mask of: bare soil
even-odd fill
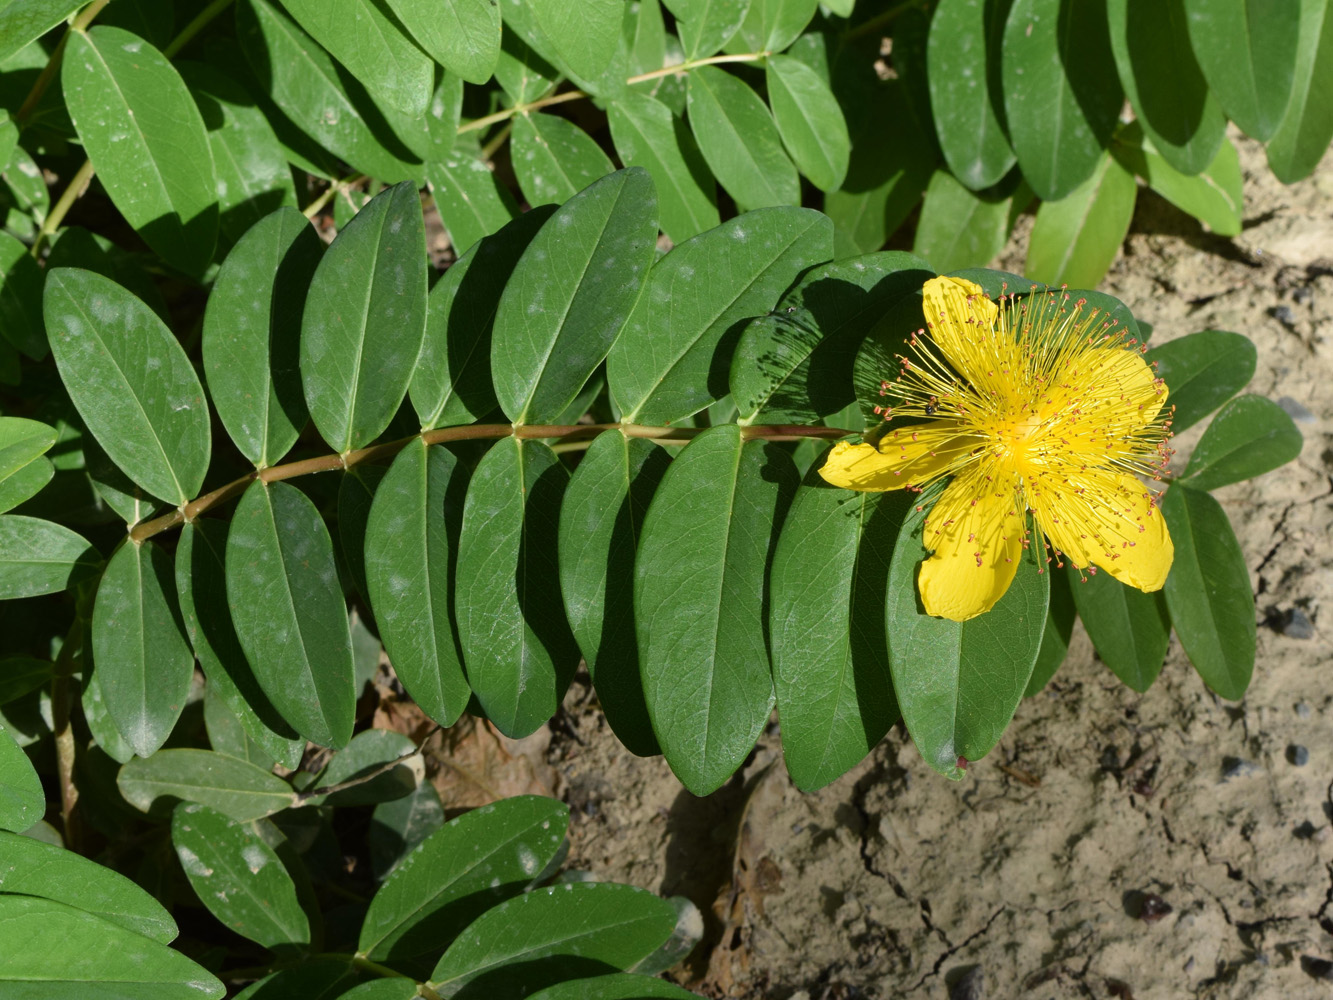
[[[1254,680],[1244,702],[1227,703],[1208,693],[1174,642],[1158,684],[1141,696],[1118,683],[1077,629],[1067,661],[1045,692],[1023,703],[1001,744],[956,784],[926,767],[899,725],[857,769],[815,795],[797,792],[782,769],[776,721],[741,774],[716,794],[700,799],[684,791],[661,759],[635,759],[613,737],[585,686],[575,685],[544,753],[576,815],[571,866],[659,892],[689,896],[706,915],[706,938],[673,978],[708,996],[812,1000],[898,997],[1165,1000],[1169,998],[1333,998],[1333,658],[1323,609],[1333,614],[1333,550],[1328,540],[1333,497],[1333,154],[1310,180],[1285,188],[1268,173],[1260,147],[1239,138],[1246,179],[1247,228],[1234,241],[1215,237],[1152,193],[1143,192],[1126,246],[1103,286],[1155,327],[1155,343],[1210,327],[1243,332],[1257,343],[1260,362],[1250,390],[1283,400],[1307,438],[1302,458],[1274,474],[1218,492],[1240,537],[1256,590],[1259,649]],[[1027,218],[995,265],[1022,271]],[[1196,436],[1176,439],[1182,465]]]

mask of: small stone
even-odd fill
[[[1307,286],[1300,286],[1293,291],[1292,296],[1293,301],[1299,305],[1306,305],[1313,299],[1313,291]]]
[[[1139,918],[1146,923],[1154,923],[1173,912],[1173,908],[1160,895],[1153,893],[1145,893],[1140,904]]]
[[[1309,751],[1305,746],[1298,744],[1290,744],[1286,750],[1286,757],[1289,762],[1295,766],[1302,767],[1308,763],[1309,757]]]
[[[1232,780],[1254,776],[1262,771],[1260,765],[1250,761],[1235,757],[1226,757],[1223,762],[1222,782],[1227,782]]]
[[[1317,419],[1314,414],[1298,401],[1288,396],[1282,396],[1277,401],[1279,406],[1296,422],[1306,424],[1314,423]]]
[[[1269,311],[1270,315],[1285,327],[1291,329],[1295,327],[1296,323],[1296,317],[1290,307],[1284,304],[1280,304],[1271,308]]]
[[[1314,979],[1328,981],[1333,981],[1333,963],[1326,959],[1308,955],[1302,955],[1300,962],[1303,971]]]
[[[1296,704],[1294,708],[1297,717],[1303,719],[1307,719],[1311,716],[1312,712],[1311,708],[1307,702],[1301,701]]]
[[[949,989],[949,1000],[984,1000],[985,994],[985,982],[983,968],[978,965],[973,965],[962,972],[953,982]]]
[[[1307,640],[1314,637],[1314,627],[1309,618],[1300,607],[1292,607],[1281,617],[1279,628],[1282,634],[1287,637],[1299,640]]]

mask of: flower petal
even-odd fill
[[[844,488],[867,491],[888,491],[905,488],[917,488],[946,474],[954,463],[967,455],[975,443],[973,439],[959,437],[959,428],[955,421],[937,421],[925,424],[899,428],[886,434],[877,445],[837,442],[819,472],[829,484]]]
[[[1174,546],[1154,495],[1136,478],[1124,473],[1090,470],[1073,473],[1061,481],[1045,476],[1026,485],[1026,496],[1041,529],[1075,567],[1098,566],[1125,584],[1149,593],[1162,588],[1173,561]]]
[[[1026,532],[1024,511],[1008,476],[996,476],[994,463],[975,467],[956,477],[926,518],[923,543],[935,553],[922,564],[918,581],[923,606],[928,614],[961,622],[990,610],[1010,586],[1020,562]]]
[[[929,280],[923,285],[923,312],[931,338],[958,372],[975,385],[984,373],[972,370],[977,365],[969,363],[977,354],[975,348],[969,349],[969,345],[992,335],[999,310],[997,305],[987,297],[981,286],[964,279],[940,276]]]

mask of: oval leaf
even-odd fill
[[[769,109],[749,85],[738,78],[714,66],[703,66],[690,71],[688,93],[689,123],[704,158],[719,182],[732,196],[742,211],[777,205],[798,205],[800,201],[800,182],[796,169],[782,147],[781,138]]]
[[[35,360],[43,360],[49,350],[42,315],[42,294],[44,275],[41,267],[28,251],[28,247],[8,232],[0,232],[0,335],[17,349]]]
[[[1135,691],[1144,692],[1153,684],[1162,669],[1169,642],[1170,620],[1161,594],[1145,593],[1121,583],[1105,572],[1081,572],[1071,567],[1069,580],[1074,602],[1088,634],[1100,658],[1119,679]]]
[[[677,28],[686,58],[691,60],[712,55],[719,50],[741,28],[752,0],[662,0],[677,20]]]
[[[846,175],[850,156],[850,140],[842,111],[827,83],[810,67],[794,57],[775,55],[766,60],[766,78],[768,97],[778,130],[798,169],[820,190],[830,191],[840,187]]]
[[[593,139],[584,131],[566,119],[547,114],[524,113],[515,117],[511,142],[511,157],[520,187],[531,205],[566,202],[591,183],[614,170],[610,160]]]
[[[1137,194],[1135,178],[1108,154],[1104,154],[1087,180],[1059,201],[1044,201],[1039,207],[1031,234],[1025,271],[1034,280],[1055,285],[1066,284],[1076,288],[1093,287],[1100,283],[1114,259],[1128,231]]]
[[[487,83],[495,69],[501,42],[501,18],[498,6],[488,0],[388,0],[389,5],[405,27],[427,53],[451,72],[474,84]]]
[[[25,831],[41,820],[46,808],[44,789],[26,752],[18,744],[6,726],[0,724],[0,830]]]
[[[149,812],[160,800],[197,802],[240,822],[247,822],[278,812],[295,804],[295,796],[288,784],[268,771],[247,762],[215,752],[195,749],[169,749],[159,751],[150,758],[135,758],[121,767],[115,783],[127,801],[142,812]]]
[[[14,417],[0,417],[0,480],[6,479],[48,451],[57,440],[57,429],[37,421]]]
[[[925,192],[913,245],[913,253],[927,260],[941,273],[968,267],[983,267],[1003,249],[1013,217],[1023,206],[1015,205],[1013,197],[982,196],[966,188],[945,171],[939,170],[934,173]],[[1020,190],[1030,200],[1031,192],[1020,184]]]
[[[101,558],[84,538],[67,528],[41,519],[17,515],[0,516],[0,600],[28,597],[62,591],[92,576],[101,565]]]
[[[1299,455],[1304,443],[1302,435],[1288,414],[1272,401],[1259,395],[1246,395],[1234,399],[1223,408],[1208,426],[1191,455],[1182,477],[1193,490],[1209,490],[1259,476],[1289,462]]]
[[[288,484],[255,482],[247,489],[237,508],[227,542],[225,565],[228,600],[236,633],[261,687],[283,718],[308,740],[334,748],[345,745],[351,737],[355,703],[354,670],[347,614],[334,563],[331,539],[315,506],[303,493]]]
[[[1312,174],[1333,139],[1333,103],[1326,99],[1333,90],[1333,6],[1326,0],[1302,0],[1297,54],[1292,97],[1284,116],[1267,147],[1268,164],[1282,183],[1290,184]]]
[[[563,0],[527,0],[526,8],[563,63],[575,74],[586,79],[595,79],[606,69],[615,54],[619,42],[625,6],[622,0],[586,0],[574,6]]]
[[[1247,385],[1256,371],[1257,352],[1252,341],[1240,334],[1213,330],[1207,330],[1179,338],[1148,351],[1145,358],[1165,382],[1169,392],[1168,403],[1172,408],[1172,431],[1179,432],[1194,425]]]
[[[63,381],[83,421],[115,464],[146,491],[175,505],[194,499],[202,484],[211,453],[209,417],[202,386],[183,348],[154,312],[128,290],[92,271],[59,267],[48,274],[44,299],[45,318],[55,359]]]
[[[1243,208],[1242,173],[1237,150],[1230,140],[1224,139],[1215,158],[1196,176],[1185,176],[1168,163],[1142,133],[1138,123],[1131,123],[1119,132],[1113,152],[1125,167],[1143,177],[1151,188],[1174,205],[1198,219],[1219,235],[1231,237],[1241,233]]]

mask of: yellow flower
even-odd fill
[[[1162,410],[1168,391],[1117,322],[1063,291],[988,299],[978,284],[941,276],[925,283],[923,295],[927,328],[912,336],[913,358],[902,357],[900,374],[881,386],[891,405],[876,410],[894,422],[876,445],[838,443],[819,472],[830,484],[856,490],[924,490],[947,477],[953,478],[925,519],[924,542],[934,554],[922,564],[918,582],[923,607],[930,614],[962,622],[991,609],[1009,587],[1029,542],[1028,511],[1047,540],[1044,562],[1103,570],[1144,592],[1162,588],[1175,552],[1154,494],[1137,477],[1159,479],[1168,459],[1169,413]]]

